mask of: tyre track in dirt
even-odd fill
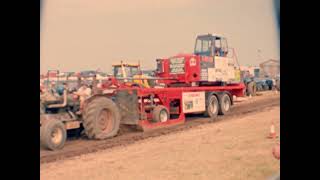
[[[122,128],[119,133],[119,135],[113,138],[105,140],[89,140],[84,137],[78,139],[72,140],[67,141],[64,148],[58,151],[51,151],[45,150],[40,148],[40,164],[60,160],[77,156],[84,154],[90,153],[119,146],[126,146],[141,140],[145,139],[182,131],[202,125],[207,123],[211,123],[208,118],[206,118],[197,116],[191,116],[187,117],[186,123],[166,128],[163,128],[148,132],[144,132],[134,131],[129,128]],[[234,117],[237,116],[237,117],[246,116],[252,113],[259,112],[271,107],[280,105],[280,101],[279,94],[270,94],[272,93],[261,96],[257,96],[247,101],[241,102],[234,105],[231,112],[227,115],[223,116],[219,116],[214,123],[219,123],[223,121],[230,120]]]

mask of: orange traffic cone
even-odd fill
[[[270,129],[270,134],[269,132],[268,138],[273,139],[277,138],[278,137],[275,131],[275,129],[274,122],[272,122]]]

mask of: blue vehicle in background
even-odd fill
[[[272,90],[273,86],[273,80],[269,78],[255,78],[254,80],[256,83],[257,87],[257,91],[263,91]]]
[[[250,74],[249,71],[243,71],[241,74],[241,78],[246,87],[246,95],[249,96],[255,96],[257,91],[258,92],[261,91],[265,91],[272,90],[275,85],[276,87],[276,80],[273,79],[266,76],[267,77],[261,78],[260,75],[260,71],[259,69],[255,69],[254,71],[254,75]],[[280,79],[279,82],[280,84]],[[280,85],[279,88],[280,90]]]

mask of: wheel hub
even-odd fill
[[[99,116],[99,126],[102,131],[109,131],[112,129],[113,123],[112,125],[113,120],[112,118],[112,114],[109,110],[103,109],[105,110],[102,110]]]
[[[168,119],[168,115],[164,110],[160,112],[160,121],[162,122],[166,122]]]
[[[54,144],[59,144],[62,140],[63,135],[61,134],[63,134],[61,129],[60,128],[56,128],[52,131],[51,135],[51,139]]]

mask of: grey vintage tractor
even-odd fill
[[[113,99],[101,94],[97,94],[95,93],[85,101],[83,111],[79,114],[78,114],[80,107],[80,101],[74,97],[74,96],[68,89],[63,89],[63,93],[62,96],[52,93],[54,91],[49,91],[41,95],[40,96],[40,142],[43,147],[50,150],[57,150],[63,148],[69,132],[74,132],[79,133],[83,131],[89,139],[104,139],[115,136],[119,130],[120,122],[120,116],[119,109]],[[128,97],[123,97],[124,99],[128,99]],[[122,98],[117,98],[118,100]]]

